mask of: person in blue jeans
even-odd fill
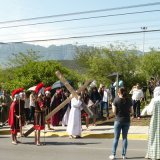
[[[109,159],[113,159],[112,160],[116,158],[116,152],[120,136],[121,130],[122,132],[122,136],[123,140],[122,147],[122,159],[126,159],[126,155],[128,143],[127,137],[129,128],[130,126],[130,114],[134,112],[133,111],[132,103],[131,99],[127,97],[127,94],[125,88],[119,88],[118,93],[118,95],[114,100],[112,104],[112,110],[115,115],[114,130],[114,139],[112,149],[112,155],[109,156]]]
[[[99,89],[99,93],[101,97],[100,108],[100,115],[102,119],[103,117],[103,108],[105,108],[106,112],[106,119],[109,119],[109,107],[108,109],[109,105],[108,104],[111,96],[110,93],[109,89],[105,88],[105,86],[101,84],[100,88]]]

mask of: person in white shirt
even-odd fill
[[[99,94],[100,92],[101,98],[100,109],[101,117],[103,117],[103,110],[105,107],[106,113],[106,119],[109,119],[109,108],[108,110],[109,104],[108,106],[109,103],[110,93],[109,89],[105,88],[104,84],[103,86],[102,84],[99,90]]]
[[[30,95],[29,100],[30,98],[30,113],[29,118],[30,122],[32,122],[30,121],[34,119],[35,107],[35,92],[33,91]]]
[[[140,88],[140,86],[138,83],[135,87],[134,85],[132,89],[130,92],[131,95],[132,93],[132,101],[134,113],[134,116],[131,118],[136,118],[137,116],[137,119],[140,119],[140,111],[141,101],[143,98],[144,97],[143,92]]]
[[[26,92],[25,95],[25,100],[24,98],[25,102],[24,108],[25,110],[25,115],[27,125],[29,121],[30,105],[29,92]]]

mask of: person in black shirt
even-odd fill
[[[123,88],[119,88],[118,93],[118,97],[115,98],[112,105],[112,110],[115,115],[114,130],[114,138],[112,150],[112,155],[109,156],[110,159],[115,159],[117,146],[118,146],[118,143],[121,131],[122,130],[123,145],[122,148],[122,159],[126,159],[126,154],[128,142],[127,139],[128,132],[130,125],[130,115],[131,111],[133,114],[133,109],[131,99],[127,97],[126,90]]]
[[[96,119],[98,115],[98,106],[101,99],[101,97],[98,91],[97,87],[93,87],[91,90],[90,94],[90,98],[93,103],[94,103],[91,108],[91,110],[95,116],[94,115],[93,121],[93,125],[96,126]]]

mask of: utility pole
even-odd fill
[[[145,53],[144,54],[145,41],[145,33],[147,29],[147,27],[141,27],[141,28],[143,31],[143,56]]]

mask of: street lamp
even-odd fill
[[[145,32],[147,29],[147,27],[141,27],[141,28],[143,31],[143,54],[144,56],[144,52],[145,40]]]

